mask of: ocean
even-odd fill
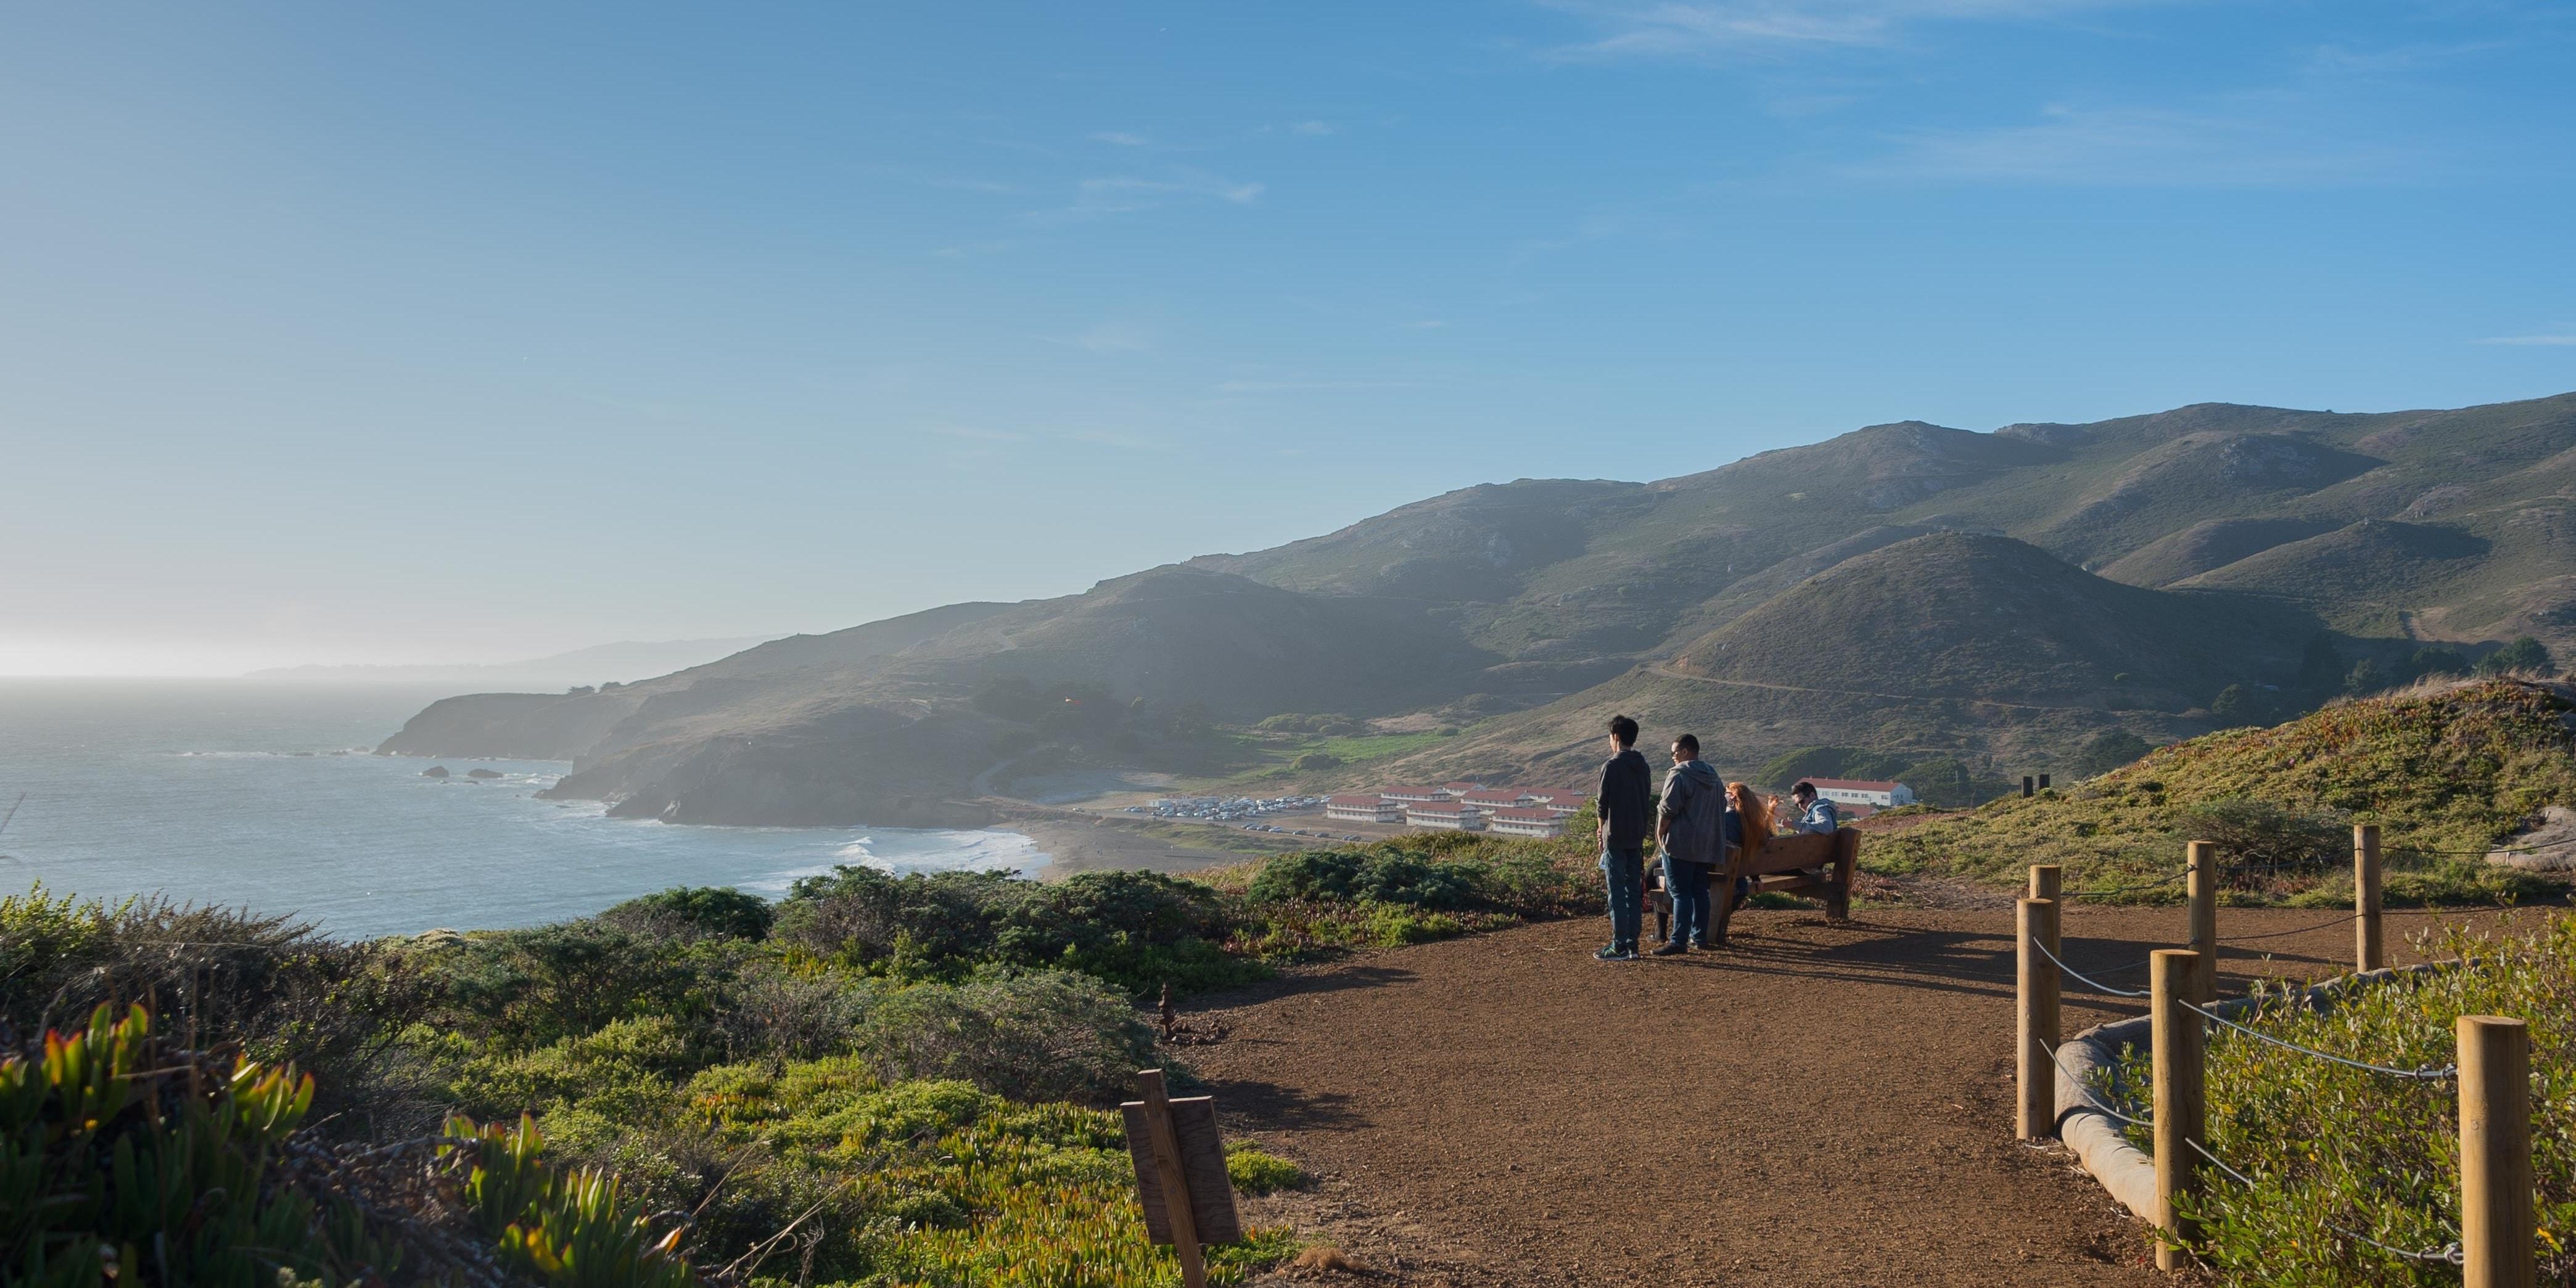
[[[729,886],[777,897],[797,878],[849,863],[900,872],[954,869],[1035,871],[1047,858],[1028,837],[1007,831],[879,828],[718,828],[608,818],[599,803],[542,801],[535,795],[569,767],[559,762],[374,757],[369,750],[445,689],[405,685],[315,685],[240,681],[0,680],[0,814],[25,795],[0,835],[0,893],[21,893],[38,882],[54,893],[117,898],[140,893],[303,916],[336,937],[525,926],[593,913],[622,900],[675,885]],[[422,776],[434,762],[452,771],[445,781]]]

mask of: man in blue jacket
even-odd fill
[[[1637,961],[1641,917],[1644,844],[1652,826],[1652,784],[1650,767],[1633,746],[1640,730],[1636,721],[1622,714],[1609,720],[1608,730],[1614,756],[1603,766],[1595,801],[1601,857],[1613,931],[1612,942],[1595,956],[1602,961]]]
[[[1715,770],[1699,758],[1700,746],[1695,735],[1684,733],[1671,746],[1674,767],[1666,779],[1659,808],[1656,835],[1662,849],[1664,885],[1673,905],[1669,942],[1653,950],[1653,955],[1667,956],[1710,947],[1711,908],[1710,883],[1714,867],[1725,860],[1723,817],[1726,811],[1725,785]]]

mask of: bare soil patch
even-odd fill
[[[2009,910],[1865,908],[1846,926],[1809,912],[1749,910],[1738,915],[1735,945],[1716,952],[1622,965],[1591,960],[1607,927],[1569,921],[1366,955],[1209,1000],[1196,1013],[1228,1025],[1229,1039],[1188,1053],[1217,1095],[1230,1130],[1301,1161],[1320,1177],[1310,1190],[1251,1202],[1253,1220],[1297,1223],[1313,1242],[1340,1247],[1362,1271],[1281,1270],[1276,1282],[1381,1281],[1432,1285],[1701,1284],[2149,1285],[2168,1282],[2147,1267],[2147,1240],[2062,1150],[2025,1148],[2009,1139],[2013,958]],[[2222,956],[2223,989],[2239,992],[2255,973],[2321,978],[2344,971],[2351,925],[2323,910],[2226,910],[2221,935],[2271,935]],[[2117,973],[2183,936],[2182,910],[2071,910],[2065,932],[2070,964]],[[2068,986],[2068,1030],[2136,1012],[2129,1003]],[[2392,943],[2428,918],[2393,917]],[[2104,979],[2130,987],[2142,971]]]

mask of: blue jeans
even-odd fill
[[[1708,945],[1712,924],[1710,886],[1714,865],[1681,861],[1666,855],[1662,862],[1665,889],[1672,899],[1671,943],[1678,945],[1686,942],[1704,946]]]
[[[1599,864],[1605,874],[1608,906],[1613,929],[1612,948],[1625,951],[1635,951],[1640,933],[1644,852],[1642,846],[1609,846],[1603,850]]]

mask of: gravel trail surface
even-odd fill
[[[1626,965],[1591,961],[1607,926],[1567,921],[1364,955],[1207,1000],[1188,1018],[1223,1023],[1227,1037],[1184,1054],[1213,1087],[1230,1134],[1253,1136],[1318,1174],[1310,1190],[1250,1202],[1248,1219],[1296,1223],[1312,1243],[1336,1245],[1363,1269],[1357,1276],[1288,1271],[1276,1278],[1462,1285],[1727,1284],[2147,1285],[2174,1282],[2148,1269],[2146,1237],[2063,1152],[2013,1143],[2009,1057],[2014,972],[2010,911],[1865,908],[1845,926],[1804,911],[1745,911],[1730,948]],[[2348,970],[2351,926],[2329,910],[2221,910],[2221,936],[2270,935],[2222,954],[2222,995],[2238,993],[2255,973],[2320,979]],[[2141,987],[2145,954],[2182,938],[2182,909],[2078,909],[2066,914],[2066,960],[2114,987]],[[2067,1031],[2143,1009],[2068,983]],[[2418,960],[2403,938],[2429,918],[2392,915],[2387,939],[2398,963]]]

